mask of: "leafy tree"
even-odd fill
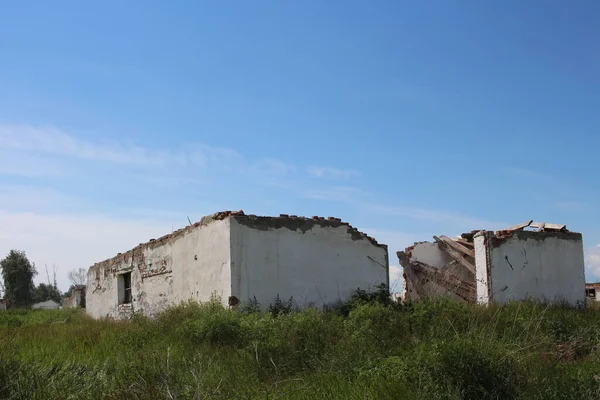
[[[55,286],[48,284],[40,283],[36,289],[35,287],[34,300],[35,303],[42,302],[50,300],[54,300],[58,303],[62,303],[62,296],[59,290]]]
[[[5,297],[8,307],[27,307],[33,302],[34,290],[33,278],[37,273],[35,265],[29,261],[24,251],[12,250],[5,258],[0,261],[0,266],[4,283]]]

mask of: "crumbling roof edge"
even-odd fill
[[[311,218],[300,216],[284,214],[280,214],[278,217],[274,216],[263,216],[240,214],[235,214],[231,217],[241,224],[254,228],[264,230],[271,228],[279,229],[280,228],[287,228],[291,230],[298,230],[305,231],[315,226],[328,227],[345,227],[354,240],[366,239],[370,241],[373,245],[381,247],[388,247],[387,245],[378,243],[376,239],[359,230],[348,223],[343,221],[339,218],[333,217],[328,217],[312,216]]]
[[[245,214],[243,210],[237,211],[226,211],[218,212],[204,216],[197,222],[175,231],[169,234],[164,235],[157,239],[151,239],[147,242],[141,243],[127,251],[93,264],[88,270],[89,271],[101,264],[113,262],[118,258],[128,256],[143,248],[150,246],[157,246],[169,239],[175,239],[201,226],[205,226],[215,221],[219,221],[232,218],[241,223],[256,227],[261,224],[267,226],[267,228],[296,227],[302,229],[302,226],[314,226],[335,227],[346,226],[349,234],[355,239],[367,239],[375,246],[388,248],[387,244],[380,244],[372,237],[343,221],[339,218],[314,216],[310,218],[293,215],[282,214],[278,217],[272,216],[265,216],[249,215]]]

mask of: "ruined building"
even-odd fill
[[[389,284],[389,266],[387,246],[383,245],[339,219],[315,217],[310,218],[282,215],[278,217],[263,217],[248,215],[241,212],[221,212],[205,217],[199,222],[165,236],[139,245],[133,249],[97,264],[89,268],[86,292],[86,312],[96,318],[109,316],[119,318],[126,317],[135,311],[151,315],[167,306],[188,300],[207,301],[214,295],[219,296],[224,305],[232,307],[254,298],[264,307],[270,305],[278,295],[285,301],[291,297],[298,306],[320,306],[347,299],[357,288],[368,290],[382,283]]]
[[[568,231],[564,225],[527,222],[496,232],[482,230],[463,234],[457,238],[441,237],[434,236],[434,242],[416,243],[402,252],[397,253],[400,263],[404,268],[405,300],[417,300],[422,297],[442,295],[465,301],[486,304],[493,302],[503,303],[512,300],[536,299],[541,301],[564,302],[576,306],[584,304],[586,295],[585,286],[583,243],[581,234]]]
[[[85,300],[86,296],[86,285],[74,285],[71,296],[63,298],[63,308],[86,308],[86,304]]]
[[[586,298],[591,301],[600,301],[600,282],[595,282],[591,283],[586,283],[585,288],[586,294]]]

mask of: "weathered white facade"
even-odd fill
[[[259,217],[240,213],[224,212],[203,218],[200,222],[163,237],[138,246],[132,250],[92,266],[89,270],[86,300],[87,313],[96,318],[107,317],[125,317],[136,311],[151,315],[167,306],[188,300],[207,301],[214,295],[220,296],[224,305],[234,305],[255,298],[264,307],[270,305],[278,294],[283,301],[291,297],[298,306],[319,306],[346,299],[357,288],[368,290],[381,283],[389,284],[387,247],[337,219],[290,217]]]
[[[497,235],[493,232],[485,231],[475,234],[477,292],[478,302],[485,304],[492,302],[502,303],[512,300],[532,299],[550,302],[565,302],[573,306],[582,305],[585,301],[584,257],[582,235],[574,232],[536,232],[520,230]]]

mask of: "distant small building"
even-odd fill
[[[7,306],[6,308],[6,301],[4,299],[0,299],[0,311],[6,310]]]
[[[58,309],[60,308],[60,304],[53,300],[48,300],[46,301],[34,304],[32,306],[33,309]]]
[[[73,289],[70,297],[65,297],[63,300],[63,308],[86,308],[86,285],[76,285]]]
[[[600,301],[600,282],[596,282],[594,283],[587,283],[585,284],[585,288],[586,298],[589,300],[596,301]]]

